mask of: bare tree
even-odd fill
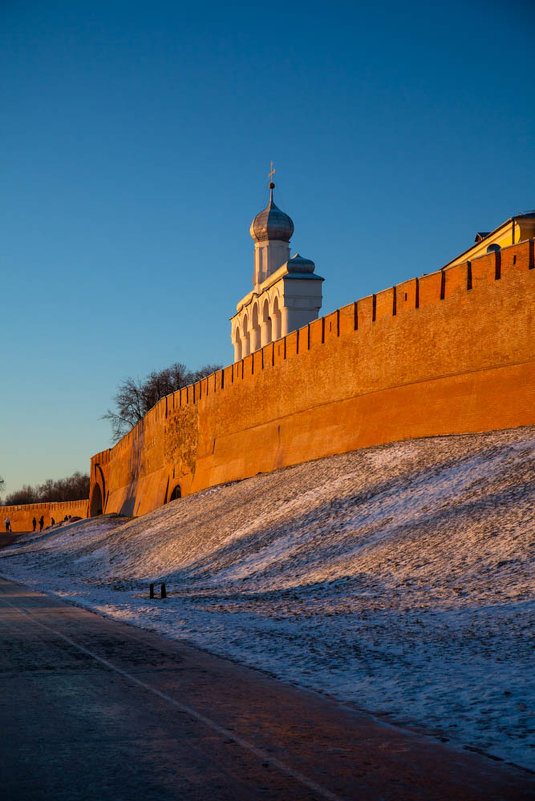
[[[8,495],[5,500],[5,505],[19,505],[31,503],[50,502],[62,502],[74,500],[86,500],[89,496],[89,486],[90,482],[88,474],[83,474],[78,471],[69,477],[62,479],[47,479],[43,484],[34,486],[25,485],[20,489]]]
[[[110,421],[112,428],[112,442],[117,442],[140,421],[151,408],[162,398],[178,390],[203,378],[220,369],[220,365],[207,365],[195,371],[190,371],[183,363],[176,363],[160,371],[153,371],[144,379],[135,379],[130,377],[121,381],[114,397],[115,409],[108,409],[103,418]]]

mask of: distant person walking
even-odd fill
[[[51,521],[51,526],[54,526],[55,524],[55,520],[52,516]]]
[[[6,532],[11,532],[11,526],[10,519],[11,518],[7,517],[5,519],[5,526]]]
[[[36,531],[37,521],[34,515],[32,522],[33,526],[33,529],[34,533]]]
[[[41,532],[43,528],[44,524],[44,517],[42,514],[39,520],[39,531]]]

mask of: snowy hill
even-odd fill
[[[120,619],[176,637],[265,670],[288,681],[311,687],[403,724],[425,727],[436,735],[535,769],[534,555],[535,551],[535,427],[485,434],[443,437],[398,443],[328,458],[205,491],[171,503],[139,519],[101,518],[22,537],[18,545],[0,552],[0,573]],[[148,599],[148,583],[165,579],[170,596],[166,601]]]

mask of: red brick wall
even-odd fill
[[[4,522],[6,517],[10,518],[12,531],[16,533],[32,531],[32,521],[34,516],[38,520],[43,514],[45,527],[50,526],[52,517],[59,523],[67,515],[84,518],[88,518],[88,500],[59,503],[41,503],[7,506],[0,506],[0,525],[5,532],[5,526]]]
[[[535,273],[533,240],[435,273],[410,280],[335,311],[196,384],[160,401],[137,427],[113,448],[93,457],[91,468],[92,493],[101,492],[105,511],[142,514],[166,502],[178,483],[184,494],[279,467],[362,447],[406,438],[497,429],[535,423]]]

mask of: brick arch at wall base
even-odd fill
[[[118,445],[93,457],[91,475],[95,481],[97,463],[106,482],[105,511],[141,515],[165,503],[167,493],[179,483],[183,495],[215,485],[332,454],[407,438],[489,430],[535,424],[535,269],[533,239],[500,251],[403,283],[342,308],[261,349],[246,358],[160,401]]]
[[[174,488],[169,496],[168,502],[175,500],[176,500],[182,497],[182,492],[181,488],[179,484],[177,484]]]
[[[92,489],[90,501],[89,506],[89,515],[92,517],[101,515],[103,512],[104,501],[103,500],[103,495],[99,484],[95,483]]]
[[[0,506],[0,522],[4,531],[4,522],[6,517],[10,518],[12,531],[16,533],[32,531],[33,527],[32,521],[35,516],[37,522],[42,515],[44,519],[44,527],[50,526],[53,517],[57,524],[67,516],[88,518],[88,500],[79,501],[39,503],[22,505]]]

